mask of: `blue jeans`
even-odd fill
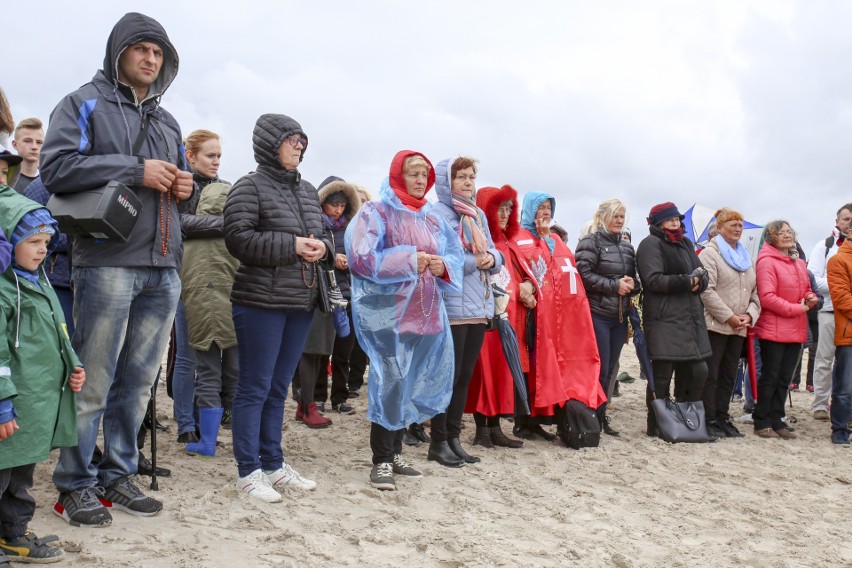
[[[232,309],[239,350],[239,377],[232,408],[232,435],[234,455],[237,462],[239,474],[242,478],[258,469],[273,470],[280,468],[283,463],[282,434],[285,399],[307,338],[314,311],[262,309],[234,303]]]
[[[626,319],[621,323],[615,318],[592,315],[592,321],[601,362],[599,379],[602,389],[607,393],[612,373],[618,363],[621,352],[626,342],[628,331],[628,323]],[[601,406],[601,410],[605,412],[606,402]]]
[[[194,396],[196,365],[194,350],[189,345],[187,321],[183,302],[179,301],[175,317],[175,361],[172,382],[172,390],[174,405],[174,415],[178,425],[178,434],[189,432],[194,432],[196,428],[194,410]]]
[[[833,432],[842,432],[847,440],[849,436],[848,424],[852,416],[852,346],[836,346],[832,379],[832,393],[830,409],[830,415]]]
[[[86,370],[87,378],[85,386],[76,398],[78,429],[78,447],[63,448],[53,478],[58,489],[64,492],[99,485],[111,485],[120,478],[137,472],[138,451],[136,439],[169,337],[181,287],[177,270],[170,268],[133,267],[79,267],[73,269],[72,276],[75,285],[74,312],[76,327],[72,343]],[[103,458],[96,467],[91,462],[102,420],[103,424]]]

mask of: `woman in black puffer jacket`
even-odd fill
[[[701,401],[708,371],[706,361],[712,353],[704,317],[704,310],[700,295],[708,286],[708,276],[694,250],[693,243],[683,235],[682,216],[673,202],[666,202],[653,206],[648,217],[650,235],[641,242],[637,250],[637,267],[644,289],[643,310],[643,328],[647,337],[649,354],[652,362],[656,399],[669,398],[672,376],[675,375],[675,400],[680,401]],[[647,393],[648,415],[647,423],[649,436],[658,436],[656,421],[650,402],[652,392]]]
[[[233,446],[239,472],[238,489],[268,503],[282,500],[273,486],[289,485],[304,489],[315,489],[316,482],[303,478],[284,461],[281,443],[284,403],[289,385],[297,366],[318,300],[317,261],[325,258],[332,247],[326,238],[316,189],[302,178],[297,169],[309,142],[298,122],[284,115],[264,114],[258,119],[252,136],[257,170],[239,179],[230,191],[224,210],[225,241],[229,252],[240,261],[231,294],[234,321],[239,347],[239,379],[232,412]]]
[[[607,392],[613,370],[617,364],[628,333],[627,327],[631,296],[639,293],[639,283],[636,271],[635,254],[632,245],[621,237],[626,215],[626,206],[619,199],[611,199],[600,203],[592,222],[592,232],[581,239],[577,246],[575,255],[577,267],[583,282],[590,305],[597,344],[601,360],[600,377],[601,388]],[[609,426],[605,404],[598,409],[597,414],[603,430],[606,434],[617,436],[617,432]]]

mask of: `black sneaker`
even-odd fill
[[[422,473],[413,467],[407,462],[402,457],[400,454],[395,454],[393,463],[392,464],[392,469],[393,473],[409,477],[422,477]]]
[[[136,516],[153,516],[158,514],[162,510],[163,506],[162,502],[151,497],[146,496],[127,476],[121,478],[114,484],[106,488],[101,501],[106,507],[119,509]]]
[[[60,493],[58,501],[53,506],[54,513],[73,526],[94,527],[102,527],[111,525],[112,521],[111,514],[99,499],[104,494],[104,489],[100,487],[88,487],[73,491]]]
[[[383,462],[375,465],[373,467],[370,474],[370,481],[372,486],[381,490],[396,490],[396,486],[393,475],[392,464]]]
[[[39,539],[32,531],[27,531],[23,536],[10,540],[0,539],[0,555],[5,554],[9,560],[26,563],[51,563],[60,561],[64,555],[64,551],[57,546],[47,546],[51,542],[56,542],[60,539],[54,535],[50,535]]]
[[[345,402],[340,402],[342,403],[332,405],[334,410],[339,413],[348,415],[355,414],[355,410],[352,406]]]
[[[317,409],[320,414],[324,414],[325,412],[325,402],[316,402]]]
[[[360,388],[355,387],[357,388],[350,387],[348,391],[348,398],[352,399],[353,398],[358,398],[360,395]]]

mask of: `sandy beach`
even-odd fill
[[[236,470],[229,431],[222,431],[224,446],[213,459],[192,458],[177,443],[170,401],[162,387],[158,416],[172,431],[159,437],[159,463],[174,470],[171,478],[160,478],[158,496],[166,505],[159,517],[137,518],[116,510],[111,528],[91,529],[71,527],[50,512],[57,495],[50,480],[54,461],[38,465],[34,493],[39,507],[31,527],[39,534],[58,534],[66,550],[65,565],[140,567],[240,567],[372,566],[465,567],[516,566],[747,566],[751,567],[852,566],[852,548],[846,531],[852,492],[851,449],[831,445],[829,423],[812,420],[809,392],[792,394],[797,440],[764,440],[753,436],[750,425],[741,425],[746,438],[696,445],[671,445],[645,436],[644,381],[621,385],[623,396],[613,399],[609,413],[620,438],[604,437],[599,448],[574,451],[557,442],[529,441],[521,450],[470,447],[475,426],[467,414],[462,439],[471,452],[482,457],[482,463],[449,470],[426,460],[426,446],[404,449],[405,458],[425,473],[421,479],[397,479],[398,492],[381,492],[369,486],[370,457],[365,395],[353,401],[358,413],[348,417],[329,414],[335,425],[325,430],[312,431],[294,419],[295,404],[288,403],[284,427],[285,456],[298,471],[319,483],[315,492],[286,491],[283,503],[265,504],[238,493],[234,486]],[[638,366],[629,345],[622,354],[622,369],[638,378]],[[142,476],[138,482],[147,489],[150,479]]]

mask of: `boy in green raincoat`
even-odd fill
[[[48,544],[59,539],[54,536],[39,538],[27,528],[35,510],[35,501],[28,491],[32,487],[35,463],[47,460],[51,449],[77,445],[77,434],[74,392],[79,392],[85,380],[85,373],[71,346],[60,304],[41,266],[57,233],[57,223],[41,205],[20,195],[8,186],[0,185],[0,225],[13,249],[11,264],[0,276],[0,344],[0,567],[7,566],[10,560],[44,563],[59,561],[64,553],[62,549]]]

